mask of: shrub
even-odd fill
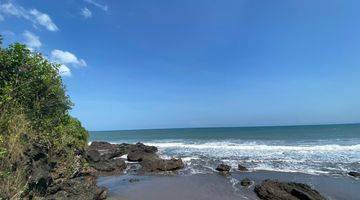
[[[70,162],[75,156],[74,152],[82,150],[87,146],[88,134],[79,121],[69,115],[69,111],[72,107],[72,103],[67,95],[58,70],[59,65],[50,62],[39,53],[30,51],[25,45],[16,43],[4,48],[0,46],[0,198],[9,198],[18,196],[20,191],[25,191],[27,181],[24,172],[25,167],[24,158],[24,151],[29,148],[35,143],[46,145],[50,151],[48,155],[61,155],[57,158],[63,168],[72,168]],[[3,39],[0,36],[0,45]]]

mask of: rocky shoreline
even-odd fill
[[[156,146],[148,146],[141,143],[131,144],[112,144],[105,142],[92,142],[86,152],[86,158],[97,176],[122,175],[127,166],[134,162],[138,163],[141,167],[137,168],[133,168],[132,171],[141,175],[148,173],[154,173],[168,171],[175,171],[184,168],[184,162],[179,158],[163,159],[157,154],[158,150]],[[313,189],[308,185],[300,183],[290,182],[284,182],[273,180],[265,180],[255,186],[254,191],[258,198],[267,200],[274,199],[294,200],[303,199],[321,200],[326,199],[319,192]],[[216,169],[221,174],[226,175],[230,173],[231,166],[220,164]],[[241,186],[246,187],[254,183],[249,179],[246,178],[240,182]],[[106,188],[100,188],[103,190],[99,192],[102,196],[100,197],[105,199],[107,192]],[[247,168],[239,164],[238,169],[239,172],[247,171]],[[356,176],[355,172],[350,172],[349,175]]]

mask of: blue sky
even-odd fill
[[[286,0],[271,1],[251,0],[121,0],[68,0],[60,1],[36,0],[0,0],[0,32],[5,38],[6,44],[16,41],[25,42],[33,49],[41,52],[50,59],[62,64],[61,72],[69,94],[75,104],[72,114],[81,120],[84,126],[90,130],[131,129],[185,127],[276,125],[338,123],[352,123],[360,121],[360,22],[359,1],[327,0],[310,1]]]

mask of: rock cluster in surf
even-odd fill
[[[93,142],[89,147],[86,152],[88,160],[91,166],[95,169],[101,174],[106,173],[117,174],[122,172],[126,167],[125,159],[120,157],[127,155],[127,161],[135,162],[139,162],[142,171],[152,172],[161,171],[172,171],[180,169],[184,167],[184,162],[180,159],[173,158],[171,159],[164,159],[160,158],[157,154],[158,149],[154,146],[148,146],[141,143],[131,144],[111,144],[107,142]]]

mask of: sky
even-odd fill
[[[40,52],[50,60],[61,64],[60,71],[69,95],[74,103],[71,114],[79,119],[88,130],[104,130],[166,128],[281,125],[344,123],[360,123],[360,17],[360,0],[278,0],[274,1],[250,0],[73,0],[54,1],[42,0],[0,0],[0,33],[4,38],[5,45],[17,41],[27,44],[31,50]]]

